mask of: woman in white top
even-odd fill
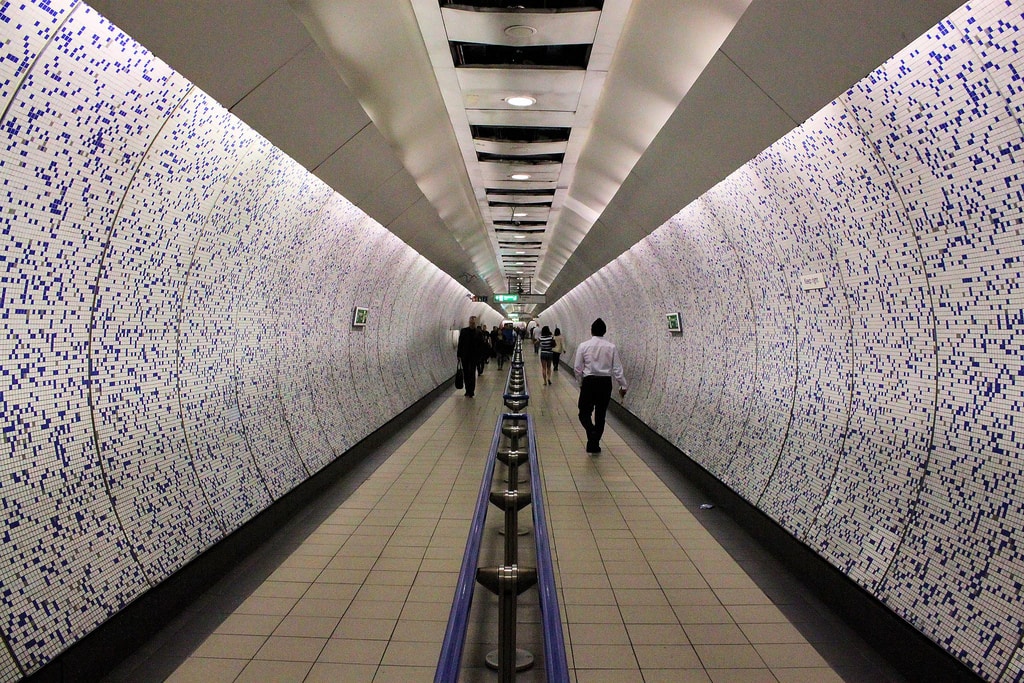
[[[554,344],[552,350],[552,368],[553,372],[558,372],[558,368],[560,356],[564,351],[564,339],[559,328],[556,327],[553,336]]]

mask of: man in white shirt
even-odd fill
[[[587,439],[586,452],[594,454],[601,452],[599,443],[604,430],[606,410],[611,398],[612,378],[618,383],[620,396],[624,397],[627,391],[627,384],[615,345],[603,338],[607,328],[603,320],[598,318],[591,325],[592,338],[578,345],[574,359],[574,373],[580,385],[580,392],[578,404],[580,421],[586,431]]]

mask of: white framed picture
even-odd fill
[[[681,316],[679,312],[666,314],[668,328],[671,333],[676,333],[681,332]]]
[[[355,307],[353,311],[353,316],[352,323],[353,327],[364,327],[368,321],[368,308],[360,307]]]

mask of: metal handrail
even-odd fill
[[[489,502],[489,495],[501,433],[502,420],[498,419],[486,461],[477,502],[468,537],[464,556],[434,679],[435,683],[455,683],[458,679],[468,624],[468,620],[476,579],[476,574],[484,525]]]
[[[569,677],[564,639],[553,569],[544,505],[543,487],[541,482],[535,431],[532,417],[527,414],[528,456],[531,471],[534,481],[531,487],[535,546],[536,544],[537,577],[544,646],[545,671],[548,683],[568,683]]]

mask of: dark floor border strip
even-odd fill
[[[900,617],[855,582],[714,476],[617,402],[611,401],[610,408],[614,416],[706,495],[772,556],[782,563],[807,590],[839,616],[909,681],[942,681],[946,683],[978,683],[983,680],[967,666]]]
[[[331,463],[273,503],[249,521],[160,583],[146,592],[37,671],[22,680],[26,683],[84,683],[98,680],[158,633],[200,596],[245,559],[279,528],[293,518],[315,499],[375,453],[392,437],[414,420],[452,385],[453,380],[448,380],[404,410]]]

